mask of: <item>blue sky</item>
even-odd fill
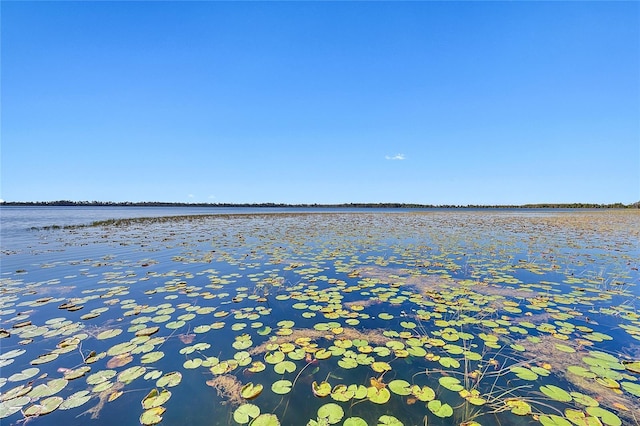
[[[547,202],[631,203],[640,199],[640,3],[629,2],[1,2],[1,198],[8,201],[84,200],[121,201],[336,203],[349,202],[398,202],[436,204],[517,204]]]

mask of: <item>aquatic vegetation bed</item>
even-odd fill
[[[71,424],[127,422],[144,424],[361,425],[500,425],[640,424],[640,323],[639,304],[640,214],[634,211],[585,211],[534,213],[502,212],[251,214],[130,219],[35,232],[39,239],[24,250],[3,252],[0,303],[0,418],[3,423]]]

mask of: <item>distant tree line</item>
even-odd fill
[[[2,205],[9,206],[105,206],[128,207],[197,207],[228,208],[232,207],[253,208],[418,208],[423,209],[434,208],[457,209],[493,209],[506,208],[510,209],[523,208],[529,209],[544,208],[552,208],[571,209],[575,208],[590,209],[609,209],[640,208],[640,201],[626,205],[622,203],[603,204],[589,203],[546,203],[515,205],[441,205],[406,203],[371,203],[307,204],[267,203],[192,203],[170,202],[128,202],[82,201],[59,200],[57,201],[23,202],[3,202]]]

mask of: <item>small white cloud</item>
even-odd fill
[[[210,195],[209,194],[208,199],[215,199],[216,198],[215,195]]]
[[[405,160],[406,156],[403,154],[400,153],[393,156],[385,156],[385,159],[388,160]]]
[[[188,198],[194,198],[194,194],[188,194]]]

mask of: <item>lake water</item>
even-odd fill
[[[196,209],[192,208],[5,207],[0,208],[1,233],[0,300],[0,420],[3,424],[81,425],[87,424],[296,425],[432,425],[625,424],[637,424],[640,405],[640,349],[639,281],[640,215],[637,211],[405,210]],[[98,226],[88,225],[105,219],[130,219]]]

